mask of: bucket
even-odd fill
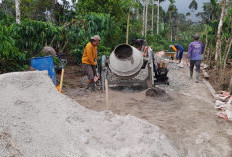
[[[56,76],[54,68],[54,64],[53,61],[52,56],[47,56],[43,57],[37,57],[31,58],[30,63],[31,63],[31,67],[32,67],[40,71],[42,71],[47,70],[48,72],[48,74],[52,80],[55,86],[56,86]]]

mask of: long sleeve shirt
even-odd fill
[[[97,46],[93,46],[91,42],[89,42],[86,46],[84,50],[84,52],[82,58],[82,63],[92,65],[96,65],[95,59],[97,59]]]
[[[178,44],[174,45],[175,48],[180,51],[184,51],[184,49],[182,45]],[[176,50],[176,52],[177,52],[177,51]]]
[[[189,46],[188,50],[187,59],[191,58],[189,59],[193,60],[202,60],[202,55],[204,51],[204,45],[199,41],[193,41]]]

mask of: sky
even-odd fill
[[[173,3],[177,6],[178,12],[183,13],[187,14],[185,13],[189,12],[190,12],[190,11],[188,7],[192,0],[175,0],[175,3]],[[203,3],[208,2],[210,2],[210,0],[196,0],[196,1],[198,4],[198,10],[196,11],[202,11],[203,9],[202,10]],[[163,9],[167,10],[170,3],[168,0],[165,0],[165,2],[162,2],[161,5],[163,8]]]
[[[192,0],[175,0],[175,1],[174,5],[175,4],[177,8],[179,13],[183,13],[185,14],[189,12],[191,13],[191,11],[188,7]],[[204,3],[209,2],[211,1],[209,0],[196,0],[196,1],[198,4],[198,8],[195,12],[194,14],[198,14],[196,13],[201,12],[204,10],[202,8]],[[170,3],[168,0],[165,0],[165,2],[162,2],[161,5],[166,12]],[[197,17],[194,16],[193,19],[195,21],[199,20],[197,18]]]
[[[192,0],[175,0],[175,4],[177,7],[179,13],[183,13],[186,14],[187,12],[191,12],[189,8],[188,7]],[[202,10],[203,3],[211,1],[209,0],[196,0],[198,4],[198,8],[195,13],[196,14],[197,12],[201,12],[203,9]],[[162,2],[161,5],[166,12],[170,3],[169,0],[165,0],[165,2]],[[195,16],[193,19],[195,20],[193,21],[197,21],[197,19]],[[61,2],[61,0],[58,0],[58,2]],[[70,0],[69,0],[70,2],[72,1]]]

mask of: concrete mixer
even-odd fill
[[[154,53],[151,47],[148,47],[148,54],[145,58],[142,52],[138,50],[134,47],[126,44],[121,44],[116,47],[112,52],[108,58],[106,56],[102,56],[102,58],[100,67],[100,77],[102,89],[104,89],[104,83],[105,79],[108,79],[109,83],[109,87],[126,86],[140,86],[144,88],[146,88],[149,86],[153,86],[158,83],[170,84],[168,82],[167,72],[168,73],[167,67],[163,68],[159,68],[156,63],[154,58]],[[147,75],[143,80],[135,79],[142,69],[147,69]],[[109,77],[113,74],[116,78],[117,76],[117,80],[111,80]]]

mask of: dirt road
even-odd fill
[[[215,117],[214,100],[203,81],[196,83],[188,78],[188,69],[187,67],[180,69],[175,65],[173,64],[169,71],[170,86],[160,86],[165,89],[167,93],[161,96],[150,97],[146,96],[146,91],[133,91],[129,89],[123,90],[110,90],[110,110],[115,113],[121,115],[125,115],[129,114],[145,120],[161,128],[166,136],[172,141],[174,146],[179,149],[183,157],[232,157],[232,123]],[[65,93],[79,103],[87,108],[97,111],[102,111],[106,109],[105,104],[105,96],[103,92],[99,91],[91,93],[87,92],[82,88],[66,88]]]

